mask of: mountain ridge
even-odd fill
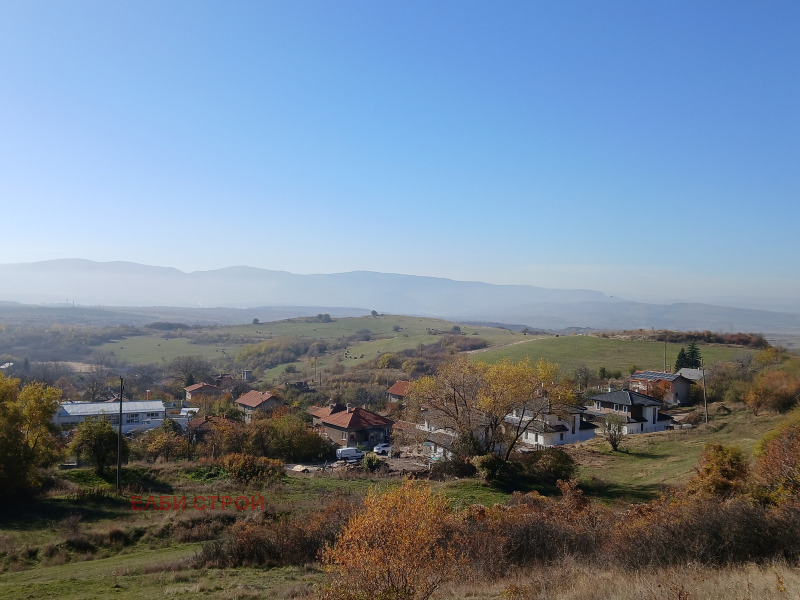
[[[97,262],[85,259],[54,259],[30,263],[0,264],[0,281],[13,282],[13,287],[0,290],[0,300],[32,304],[72,303],[87,306],[128,307],[162,306],[192,308],[322,307],[333,306],[355,310],[365,307],[387,313],[437,317],[452,320],[521,323],[533,328],[552,329],[587,327],[595,329],[664,328],[686,330],[692,329],[721,331],[800,332],[800,314],[687,302],[664,304],[634,302],[586,289],[558,289],[509,284],[501,285],[436,277],[366,271],[304,275],[241,265],[203,271],[184,272],[172,267],[154,266],[125,261]]]

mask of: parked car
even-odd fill
[[[353,461],[358,461],[364,458],[364,452],[357,448],[338,448],[336,451],[336,456],[338,460]]]
[[[391,451],[391,444],[387,443],[381,443],[374,447],[373,452],[379,455],[386,454],[388,455]]]

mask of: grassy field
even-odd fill
[[[665,344],[661,342],[619,339],[577,335],[575,336],[543,337],[526,336],[512,344],[499,347],[493,347],[473,353],[473,357],[490,363],[498,361],[505,357],[518,361],[524,358],[535,360],[543,358],[561,365],[563,374],[572,374],[578,367],[585,366],[594,374],[602,365],[611,370],[619,369],[626,375],[633,365],[642,370],[664,370]],[[710,365],[720,361],[730,361],[742,354],[752,354],[754,350],[744,348],[716,345],[698,345],[705,364]],[[687,344],[666,344],[666,361],[668,369],[673,366],[681,347],[685,348]]]
[[[612,452],[606,442],[598,438],[575,447],[574,454],[580,464],[579,476],[582,486],[589,495],[606,502],[627,501],[646,501],[654,498],[670,487],[683,485],[694,473],[694,469],[705,443],[718,443],[739,448],[749,458],[758,440],[783,419],[781,415],[763,413],[755,416],[743,405],[731,407],[731,414],[720,414],[713,403],[710,409],[710,423],[696,428],[641,435],[631,435],[624,438],[620,452]]]
[[[280,337],[295,337],[332,342],[343,340],[362,331],[369,331],[371,340],[349,343],[349,357],[345,357],[344,350],[330,352],[320,358],[318,368],[325,368],[339,362],[345,366],[356,366],[387,352],[397,352],[439,342],[441,337],[429,334],[432,330],[450,331],[455,324],[443,320],[390,315],[336,319],[329,323],[309,322],[299,319],[239,326],[196,328],[123,338],[99,346],[98,353],[111,354],[125,364],[163,364],[179,356],[193,355],[202,357],[214,363],[233,358],[242,346]],[[501,345],[511,339],[523,339],[523,334],[499,328],[462,325],[461,329],[465,334],[483,339],[490,345]],[[269,372],[268,376],[273,376],[282,370],[284,365]]]

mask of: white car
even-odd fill
[[[384,454],[388,455],[391,451],[391,444],[387,443],[383,443],[374,447],[373,452],[379,455]]]

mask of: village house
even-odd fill
[[[117,427],[119,423],[120,403],[116,402],[69,402],[61,403],[59,409],[54,415],[53,422],[56,427],[66,430],[75,428],[86,419],[106,419],[110,421],[113,427]],[[166,410],[163,402],[156,400],[152,401],[122,401],[122,433],[129,433],[135,430],[142,431],[160,427],[166,417]]]
[[[659,412],[665,405],[655,398],[629,389],[625,389],[592,396],[593,407],[587,410],[587,414],[596,422],[602,422],[608,414],[618,414],[625,418],[623,431],[626,435],[664,431],[672,424],[672,418]]]
[[[399,380],[387,390],[388,400],[389,402],[398,403],[403,403],[405,398],[408,394],[411,383],[409,381]]]
[[[197,396],[219,396],[224,392],[217,386],[203,382],[196,384],[184,388],[187,401],[193,401],[193,397],[195,398],[194,402],[197,402]]]
[[[586,441],[594,437],[597,425],[585,419],[584,415],[587,409],[581,406],[554,406],[545,411],[532,415],[527,413],[522,417],[522,421],[530,421],[520,440],[523,446],[542,447],[549,447]],[[521,420],[515,409],[512,414],[506,417],[506,423],[515,428]]]
[[[313,424],[320,432],[324,436],[343,447],[355,447],[361,445],[371,449],[376,445],[390,440],[393,421],[376,413],[360,407],[336,403],[323,407],[310,407],[307,412],[312,416]]]
[[[235,404],[239,409],[243,411],[245,422],[249,423],[256,412],[265,413],[279,406],[283,405],[283,402],[269,392],[261,392],[254,390],[243,395],[236,400]]]
[[[690,388],[692,381],[679,373],[668,373],[656,371],[638,371],[629,377],[629,388],[634,391],[649,395],[663,394],[663,401],[668,405],[685,405],[689,403],[690,397]]]

